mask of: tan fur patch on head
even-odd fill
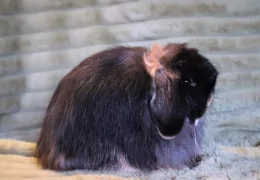
[[[147,70],[149,74],[153,77],[155,74],[156,70],[160,69],[161,68],[161,64],[159,60],[160,60],[164,53],[163,47],[158,44],[154,44],[151,49],[151,51],[147,54],[144,55],[144,63]]]
[[[154,44],[151,49],[149,53],[145,54],[143,60],[144,58],[144,64],[148,73],[153,77],[155,76],[157,70],[166,70],[170,66],[174,59],[174,57],[178,55],[181,51],[183,49],[186,47],[186,44],[169,44],[164,47],[158,44]]]

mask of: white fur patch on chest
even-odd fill
[[[174,136],[167,136],[163,135],[157,127],[156,128],[160,137],[165,140],[172,140],[178,135]],[[201,120],[200,118],[196,119],[195,118],[194,125],[194,126],[198,126]],[[186,123],[190,120],[188,118],[184,121],[186,121]]]
[[[177,136],[166,136],[162,134],[158,128],[157,129],[158,133],[161,138],[165,140],[171,140],[175,138]]]
[[[201,119],[197,119],[194,121],[194,125],[197,126],[200,120]]]

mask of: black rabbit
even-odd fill
[[[57,170],[87,169],[91,170],[114,169],[125,170],[132,169],[144,171],[149,171],[166,167],[179,168],[196,164],[202,152],[195,150],[200,148],[203,131],[203,116],[212,100],[218,72],[214,66],[194,48],[188,48],[186,44],[169,44],[163,47],[157,44],[150,49],[142,47],[129,47],[121,46],[108,49],[95,54],[87,58],[63,78],[54,93],[46,112],[36,150],[36,155],[41,165],[45,168]],[[198,134],[197,139],[193,136]]]

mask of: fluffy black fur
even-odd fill
[[[36,156],[43,167],[58,170],[86,169],[93,170],[120,168],[122,164],[120,158],[124,159],[134,168],[147,171],[169,166],[173,167],[188,165],[200,154],[191,152],[195,147],[193,136],[189,134],[193,133],[194,128],[203,129],[202,121],[195,128],[194,122],[196,118],[201,118],[207,109],[206,104],[214,90],[218,72],[208,60],[199,54],[197,50],[188,48],[183,44],[170,44],[165,47],[156,47],[151,50],[141,47],[116,47],[102,51],[87,58],[62,79],[53,95],[46,112],[36,150]],[[159,133],[165,136],[176,136],[177,139],[167,141],[161,137]],[[150,59],[156,65],[148,66],[144,58]],[[179,153],[183,147],[186,153]],[[173,149],[170,144],[176,144]]]

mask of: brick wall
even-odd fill
[[[211,118],[210,128],[234,123],[236,127],[243,126],[246,117],[247,124],[258,122],[258,126],[251,126],[260,129],[260,113],[257,109],[260,105],[260,0],[235,0],[231,1],[221,0],[108,0],[44,0],[40,1],[32,0],[1,0],[0,5],[0,138],[12,138],[30,141],[34,141],[39,130],[45,108],[58,82],[68,71],[89,55],[110,46],[122,44],[150,46],[152,42],[159,42],[163,44],[170,42],[187,42],[201,50],[205,55],[211,59],[221,72],[217,86],[218,92],[214,108],[210,110]]]

